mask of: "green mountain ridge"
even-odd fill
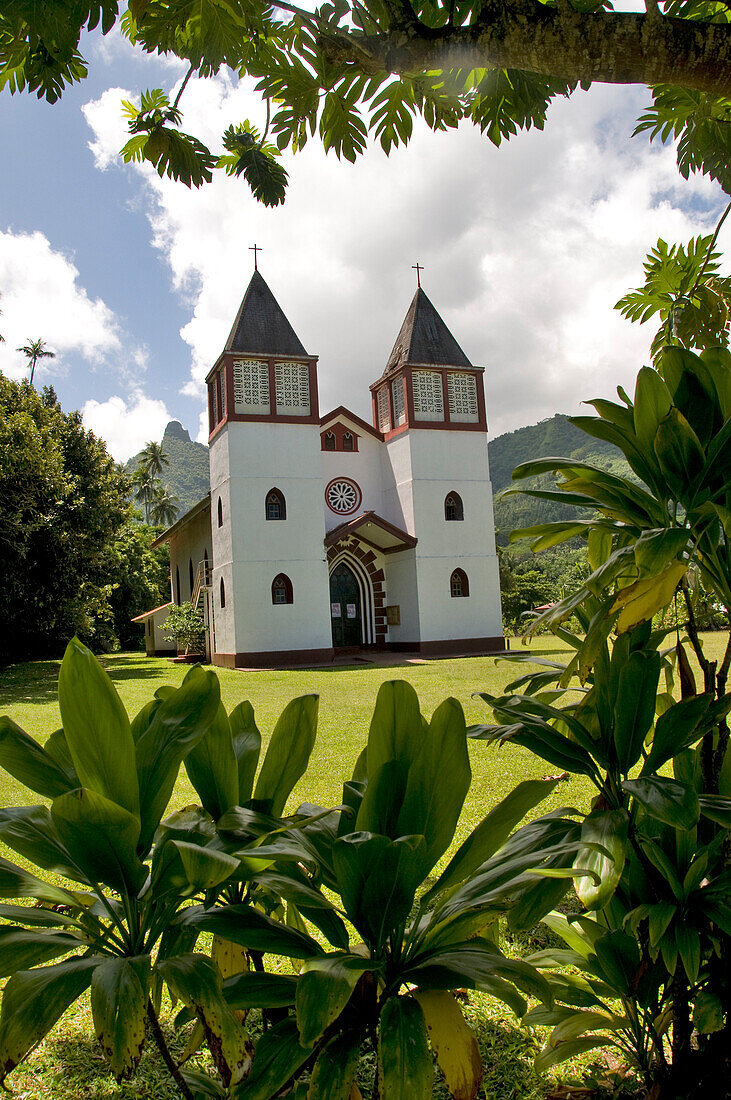
[[[622,455],[612,444],[591,438],[571,423],[566,415],[557,413],[553,417],[499,436],[489,442],[488,449],[491,475],[495,496],[495,519],[499,542],[505,545],[511,529],[572,517],[577,513],[572,507],[521,496],[499,498],[499,492],[511,485],[512,470],[522,462],[552,455],[565,456],[592,463],[619,474],[632,476]],[[164,472],[162,481],[179,500],[179,516],[198,503],[209,490],[208,446],[192,441],[187,430],[177,421],[170,421],[166,427],[162,443],[171,463]],[[553,480],[548,476],[530,481],[531,487],[553,488]],[[126,463],[128,472],[135,470],[140,458],[139,454]]]

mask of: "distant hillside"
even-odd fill
[[[209,491],[209,470],[208,449],[206,445],[192,441],[188,432],[178,421],[170,421],[166,427],[162,442],[164,450],[168,455],[170,463],[162,475],[162,482],[179,501],[179,516],[185,513]],[[139,454],[127,462],[127,468],[131,473],[137,466],[140,459]]]
[[[566,415],[556,414],[551,418],[500,436],[489,442],[489,459],[494,495],[511,484],[513,469],[522,462],[549,456],[564,456],[595,464],[620,475],[634,477],[620,452],[612,444],[591,438],[570,423]],[[495,520],[498,542],[506,546],[510,530],[552,521],[571,518],[578,513],[573,507],[526,497],[513,496],[495,502]],[[531,479],[530,487],[551,489],[555,487],[552,478],[548,475],[539,479]]]

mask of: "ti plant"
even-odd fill
[[[633,1059],[660,1096],[689,1097],[716,1080],[721,1065],[728,1064],[731,1033],[731,941],[730,872],[731,780],[727,717],[731,704],[726,688],[731,654],[731,634],[720,664],[706,657],[697,627],[688,575],[692,565],[728,616],[731,605],[731,354],[718,347],[699,354],[673,346],[661,353],[658,371],[642,368],[632,400],[620,389],[621,403],[593,401],[597,416],[573,418],[578,427],[619,447],[639,482],[571,459],[549,458],[518,467],[515,478],[553,471],[561,477],[555,492],[525,491],[592,510],[592,514],[515,533],[530,540],[535,551],[581,534],[587,538],[591,573],[579,587],[533,622],[550,627],[573,647],[573,657],[566,666],[550,662],[512,683],[501,698],[483,696],[493,709],[495,724],[471,732],[501,742],[514,740],[569,772],[588,777],[598,792],[581,834],[607,850],[578,858],[597,873],[599,886],[580,878],[576,887],[587,914],[575,923],[553,920],[568,948],[532,959],[538,966],[570,962],[583,972],[577,980],[553,975],[559,1009],[533,1011],[533,1021],[556,1025],[540,1061],[545,1066],[599,1042],[596,1032],[609,1034]],[[675,600],[686,610],[685,638],[678,627],[675,647],[658,650],[668,631],[652,631],[652,617]],[[679,702],[660,686],[661,668],[675,660],[682,690]],[[701,692],[697,688],[687,650],[690,644],[704,675]],[[583,633],[573,636],[564,624],[573,613]]]
[[[530,925],[554,905],[553,876],[580,874],[573,866],[581,840],[579,825],[555,811],[510,836],[521,819],[551,793],[557,780],[523,782],[482,820],[435,879],[433,870],[452,842],[471,779],[464,715],[457,700],[445,700],[428,723],[421,715],[416,694],[407,683],[395,682],[381,686],[366,747],[344,789],[343,808],[315,817],[295,830],[273,836],[253,850],[262,867],[251,881],[287,900],[287,925],[272,919],[253,904],[221,904],[213,908],[190,907],[178,918],[181,924],[222,937],[247,949],[296,961],[296,974],[245,972],[223,983],[228,1006],[241,1011],[256,1005],[283,1015],[259,1040],[250,1074],[233,1094],[243,1100],[265,1100],[302,1086],[310,1100],[351,1096],[360,1052],[371,1049],[378,1054],[372,1096],[418,1100],[433,1095],[433,1051],[453,1097],[475,1098],[482,1069],[477,1043],[464,1018],[454,990],[476,988],[499,998],[521,1018],[528,1008],[521,991],[551,1008],[551,985],[534,966],[505,956],[496,945],[495,921],[510,906]],[[302,915],[320,931],[317,938],[310,934]]]
[[[178,1087],[189,1100],[210,1079],[181,1071],[168,1050],[158,1019],[163,983],[177,999],[193,999],[217,1069],[225,1085],[240,1081],[250,1069],[253,1046],[243,1025],[221,996],[222,972],[241,970],[247,964],[225,943],[213,943],[217,960],[190,955],[198,937],[197,929],[179,922],[193,900],[212,903],[219,894],[236,899],[252,869],[235,851],[290,826],[280,815],[290,791],[305,768],[316,735],[317,703],[313,696],[291,702],[279,720],[254,787],[261,740],[248,703],[226,715],[216,674],[194,665],[178,689],[162,687],[130,722],[112,683],[92,654],[75,639],[69,644],[59,674],[59,701],[63,726],[41,746],[7,718],[0,719],[0,766],[51,804],[0,809],[0,841],[54,878],[46,880],[4,859],[0,860],[0,895],[7,899],[35,899],[36,904],[2,904],[0,913],[0,974],[8,979],[0,1013],[0,1076],[2,1080],[34,1048],[72,1003],[90,987],[95,1032],[114,1076],[119,1080],[134,1073],[141,1054],[147,1024]],[[183,761],[203,804],[164,817]],[[219,837],[214,822],[232,813],[249,816],[250,836],[233,844]]]

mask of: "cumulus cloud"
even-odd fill
[[[163,401],[150,398],[141,391],[136,389],[128,398],[115,395],[103,402],[92,399],[87,401],[81,410],[85,425],[106,442],[110,452],[117,461],[124,462],[141,450],[148,441],[161,439],[165,428],[171,416]]]
[[[66,366],[64,356],[76,351],[93,363],[121,350],[120,329],[116,316],[100,298],[92,299],[79,283],[79,272],[70,258],[52,247],[46,236],[41,233],[13,233],[10,229],[0,234],[0,306],[3,312],[0,328],[6,342],[0,344],[0,370],[11,378],[18,379],[27,375],[27,363],[15,349],[25,345],[31,340],[42,338],[57,357],[39,362],[36,375],[40,382],[63,375]]]
[[[628,324],[612,308],[624,291],[642,281],[642,258],[659,236],[678,241],[709,229],[720,206],[720,191],[703,178],[684,182],[678,175],[672,150],[628,138],[646,93],[630,89],[600,87],[553,105],[545,132],[522,133],[498,150],[472,128],[436,135],[417,122],[412,143],[387,157],[375,146],[353,166],[326,156],[316,142],[285,162],[291,178],[285,207],[269,210],[254,202],[245,183],[223,177],[197,191],[159,178],[150,165],[134,166],[148,197],[152,240],[169,265],[173,287],[190,308],[190,319],[180,333],[191,349],[191,375],[182,392],[203,399],[202,380],[221,349],[252,270],[251,244],[263,246],[259,267],[309,352],[319,354],[321,408],[343,403],[369,417],[368,384],[380,375],[416,285],[411,264],[423,263],[422,284],[472,361],[486,367],[486,387],[493,435],[560,411],[575,411],[580,400],[611,392],[618,383],[628,386],[647,355],[653,328]],[[250,85],[223,74],[213,80],[191,80],[182,102],[185,127],[217,149],[226,124],[261,112]],[[92,148],[100,169],[111,164],[121,144],[119,89],[112,89],[84,109],[94,136]]]

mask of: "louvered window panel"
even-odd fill
[[[388,386],[384,385],[377,392],[377,404],[378,426],[380,431],[385,432],[391,430],[391,423],[389,403]]]
[[[307,365],[287,362],[280,362],[275,364],[276,406],[278,415],[309,415],[310,409],[309,369]]]
[[[404,396],[404,382],[403,377],[398,377],[392,384],[392,395],[395,427],[406,423],[406,416]]]
[[[444,417],[442,378],[440,373],[434,371],[414,370],[412,374],[414,409],[415,419],[422,421],[443,421]]]
[[[223,419],[226,415],[227,410],[226,395],[226,372],[225,367],[219,371],[220,383],[220,397],[219,420]]]
[[[239,414],[270,414],[269,372],[267,362],[255,360],[235,360],[233,364],[233,383],[235,412]]]
[[[472,375],[461,373],[448,373],[447,377],[450,420],[456,422],[477,422],[479,417],[478,410],[476,378]]]

